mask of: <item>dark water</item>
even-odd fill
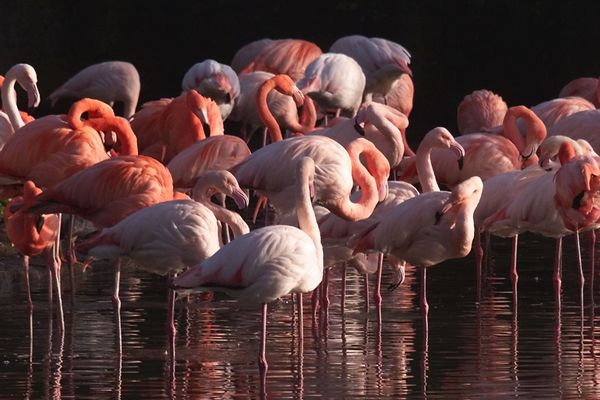
[[[481,302],[476,302],[474,256],[445,263],[428,271],[429,331],[425,336],[419,305],[419,274],[409,269],[406,282],[395,292],[384,291],[380,323],[374,301],[366,313],[362,277],[349,269],[344,316],[340,307],[340,269],[333,272],[327,321],[323,312],[316,326],[311,317],[309,296],[305,296],[304,339],[301,343],[290,298],[270,306],[267,358],[269,362],[266,391],[268,398],[479,398],[483,399],[528,398],[600,398],[598,379],[600,372],[595,324],[599,326],[588,279],[584,289],[584,308],[580,303],[579,275],[572,238],[566,238],[563,277],[562,306],[558,308],[552,283],[554,242],[525,235],[520,242],[519,268],[520,276],[516,308],[508,275],[510,243],[502,239],[493,239],[491,257],[484,273]],[[31,268],[34,308],[32,343],[30,337],[22,270],[3,266],[0,282],[0,398],[54,399],[169,398],[260,398],[261,382],[257,361],[260,333],[260,310],[240,310],[235,302],[220,295],[202,294],[176,303],[177,330],[174,362],[169,355],[166,328],[166,291],[163,279],[125,266],[121,282],[122,357],[118,357],[114,316],[111,299],[112,269],[104,264],[96,264],[85,272],[77,271],[76,305],[71,307],[65,292],[66,331],[61,335],[56,321],[49,317],[46,294],[46,270],[41,264]],[[587,241],[583,241],[585,270],[589,279]],[[68,289],[67,273],[63,270],[63,285]],[[390,278],[384,274],[384,286]]]

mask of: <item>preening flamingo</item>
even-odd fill
[[[267,304],[290,293],[305,293],[314,290],[321,281],[323,273],[323,251],[316,219],[311,203],[311,196],[317,165],[309,156],[296,159],[295,182],[296,191],[294,197],[299,228],[283,225],[273,225],[257,229],[232,241],[220,249],[212,256],[174,279],[173,283],[176,288],[196,288],[222,291],[239,300],[241,304],[262,304],[262,330],[259,365],[264,374],[268,367],[266,353]],[[298,304],[302,304],[301,295]]]
[[[361,67],[354,59],[344,54],[332,53],[324,53],[312,61],[306,68],[303,78],[297,81],[298,88],[306,95],[310,96],[317,104],[321,113],[325,114],[329,112],[338,116],[342,115],[352,117],[356,114],[362,101],[362,96],[365,86],[366,79]]]
[[[169,163],[167,167],[173,177],[174,187],[178,189],[187,189],[191,188],[196,177],[206,171],[213,170],[228,170],[241,162],[252,153],[244,140],[236,136],[230,135],[219,135],[213,136],[197,142],[188,147],[174,157]]]
[[[519,170],[526,166],[537,163],[536,149],[546,136],[546,130],[542,122],[531,110],[523,106],[516,106],[508,109],[503,122],[503,135],[486,133],[462,135],[455,139],[465,148],[464,162],[460,165],[446,153],[435,150],[431,153],[432,163],[438,182],[451,187],[471,176],[480,176],[483,181],[492,176],[513,170]],[[401,180],[416,181],[416,171],[413,158],[407,158],[401,164]],[[517,118],[524,118],[526,122],[527,133],[524,141],[517,127]]]
[[[1,114],[5,113],[12,127],[12,133],[34,119],[25,113],[19,112],[16,101],[15,83],[18,82],[21,87],[27,92],[29,107],[38,107],[40,100],[40,95],[37,86],[37,75],[35,70],[31,65],[22,63],[15,65],[8,70],[1,84],[2,88],[2,110]]]
[[[235,72],[241,75],[240,72],[249,64],[253,61],[263,48],[272,43],[275,40],[268,38],[263,38],[251,42],[239,48],[234,55],[231,61],[230,65]],[[241,79],[241,76],[238,77]]]
[[[530,108],[542,121],[546,127],[548,129],[564,118],[581,111],[595,110],[595,106],[587,100],[577,96],[558,98],[543,102]]]
[[[289,75],[295,82],[303,77],[307,66],[316,58],[322,54],[322,50],[314,43],[309,41],[298,39],[278,39],[264,45],[249,64],[245,65],[239,72],[241,74],[257,71],[263,71],[270,72],[274,74],[284,74]]]
[[[49,187],[61,181],[78,171],[109,158],[98,130],[113,131],[117,134],[121,154],[137,154],[137,144],[136,139],[127,121],[119,117],[111,117],[93,118],[85,123],[79,122],[79,127],[75,128],[67,121],[80,121],[78,115],[87,108],[79,108],[80,104],[94,105],[96,101],[88,99],[83,99],[73,105],[71,109],[70,115],[53,115],[40,118],[27,124],[13,135],[0,152],[0,173],[3,177],[4,183],[13,184],[22,182],[28,179],[33,180],[38,186]],[[5,192],[3,196],[10,196],[10,192]]]
[[[502,125],[504,117],[508,109],[507,105],[503,98],[491,91],[484,89],[476,90],[464,97],[457,109],[457,123],[459,134],[478,133],[497,126]]]
[[[342,37],[335,41],[328,50],[333,53],[340,53],[345,54],[355,59],[362,68],[366,78],[366,85],[364,93],[364,97],[366,101],[370,101],[373,95],[377,93],[385,96],[390,90],[393,84],[402,74],[406,73],[412,76],[412,72],[409,67],[411,56],[409,52],[402,46],[396,43],[386,39],[373,37],[369,38],[359,35],[352,35]]]
[[[52,92],[49,97],[52,107],[59,99],[68,97],[77,98],[93,98],[104,102],[112,106],[117,102],[123,102],[123,117],[130,118],[135,112],[139,97],[141,87],[139,74],[134,65],[128,62],[120,61],[108,61],[91,65],[81,70]]]
[[[236,100],[240,92],[239,80],[237,74],[229,65],[223,64],[211,59],[207,59],[190,67],[182,79],[182,87],[183,91],[193,89],[201,94],[214,100],[217,104],[221,112],[222,119],[226,119],[230,113]]]
[[[576,140],[581,139],[585,139],[593,148],[596,152],[600,152],[600,110],[597,109],[578,112],[562,119],[550,128],[548,130],[548,136],[560,135],[564,135]]]
[[[241,186],[255,189],[261,194],[267,197],[280,215],[292,211],[294,204],[294,181],[290,177],[289,172],[301,157],[311,157],[316,164],[315,181],[315,201],[341,217],[353,220],[366,218],[371,214],[378,201],[384,199],[387,193],[387,178],[389,174],[389,163],[370,141],[362,138],[354,140],[345,149],[337,142],[327,137],[316,135],[308,135],[275,142],[256,151],[239,164],[231,169]],[[355,180],[359,186],[363,195],[356,204],[349,199]],[[363,165],[359,159],[362,154],[372,174]]]
[[[392,85],[390,89],[385,96],[376,93],[373,97],[373,101],[385,104],[401,112],[408,117],[412,111],[414,94],[414,84],[409,74],[402,74]]]
[[[11,207],[20,205],[24,202],[30,201],[41,192],[32,181],[26,181],[23,187],[23,196],[12,198],[4,209],[4,219],[7,235],[12,244],[19,250],[23,257],[23,262],[30,320],[30,332],[33,332],[32,320],[33,302],[32,304],[29,276],[29,261],[30,257],[42,254],[48,266],[48,305],[52,304],[52,281],[54,281],[57,292],[59,318],[61,329],[64,329],[64,322],[60,281],[60,270],[61,262],[60,257],[53,246],[59,233],[59,219],[57,215],[34,216],[21,211],[12,212]]]
[[[211,134],[223,134],[222,128],[223,124],[220,113],[215,113],[214,110],[219,110],[217,104],[211,99],[203,96],[196,91],[191,89],[172,99],[165,98],[144,103],[141,109],[131,119],[131,126],[137,138],[140,153],[156,158],[166,164],[178,153],[195,142],[206,138],[208,132],[204,131],[203,123],[211,126],[220,125],[220,133],[215,128]]]
[[[587,100],[592,103],[597,107],[600,105],[600,87],[598,78],[586,77],[580,77],[569,82],[560,90],[559,97],[579,96]]]
[[[586,156],[597,157],[597,155],[590,144],[584,139],[575,140],[567,136],[561,135],[554,135],[552,136],[548,136],[540,145],[537,152],[539,161],[539,166],[547,171],[558,169],[561,165],[559,161],[559,150],[563,143],[568,142],[572,148],[576,156]]]

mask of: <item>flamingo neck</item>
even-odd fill
[[[234,212],[216,204],[210,200],[207,196],[203,196],[199,202],[208,208],[215,216],[217,220],[223,223],[228,225],[232,229],[234,238],[238,237],[249,232],[249,227],[245,222],[240,215]]]
[[[24,126],[25,124],[19,112],[16,100],[15,87],[15,83],[17,80],[17,73],[13,66],[7,73],[3,82],[1,91],[2,105],[3,110],[7,114],[14,131]]]
[[[111,118],[94,118],[87,121],[87,124],[98,131],[114,131],[117,137],[117,140],[120,146],[119,155],[139,155],[138,151],[137,138],[133,132],[129,123],[127,120],[121,117],[113,117]]]
[[[337,214],[348,220],[359,220],[369,217],[373,211],[379,200],[379,195],[376,180],[360,161],[360,155],[363,154],[367,163],[373,165],[377,156],[372,150],[376,150],[373,144],[365,139],[359,138],[350,143],[347,147],[351,162],[352,179],[359,185],[361,195],[357,203],[350,201],[349,197],[344,197],[333,207]]]
[[[424,143],[426,145],[421,145],[417,148],[416,157],[416,165],[417,173],[422,193],[429,192],[440,191],[431,162],[431,155],[432,147]]]
[[[209,113],[208,117],[209,121],[208,121],[210,128],[210,136],[216,136],[224,134],[224,123],[219,109],[215,103],[215,107],[209,107]]]
[[[301,132],[306,133],[311,132],[315,128],[317,120],[317,114],[314,102],[308,95],[304,99],[304,103],[301,115],[300,116],[300,123],[302,128]]]
[[[81,129],[86,123],[81,118],[84,113],[88,113],[88,119],[101,118],[107,118],[114,117],[114,111],[108,104],[94,99],[84,98],[73,104],[69,110],[66,119],[70,126],[74,129]]]
[[[267,128],[272,143],[283,140],[281,129],[268,107],[267,97],[269,93],[277,84],[275,80],[267,80],[258,89],[256,98],[257,104],[257,110],[260,118]]]
[[[376,108],[371,105],[367,109],[366,121],[374,125],[383,136],[391,143],[390,148],[392,152],[388,159],[392,167],[398,166],[405,152],[405,145],[401,130],[406,128],[408,125],[408,118],[401,113],[397,113],[389,108],[379,106]]]
[[[323,269],[323,250],[320,232],[312,204],[310,195],[311,189],[311,181],[314,177],[315,170],[314,161],[307,156],[300,160],[300,165],[298,173],[297,183],[296,210],[299,228],[311,238],[314,244],[317,253],[318,267],[322,274]]]

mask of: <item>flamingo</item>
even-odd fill
[[[404,47],[399,44],[386,39],[373,37],[369,38],[359,35],[351,35],[342,37],[335,41],[328,50],[333,53],[340,53],[345,54],[355,59],[362,68],[366,78],[366,85],[364,93],[364,101],[371,101],[373,94],[379,94],[385,96],[390,90],[394,82],[403,74],[413,75],[409,67],[411,59],[411,55]]]
[[[240,73],[243,69],[245,67],[253,61],[256,57],[267,45],[271,44],[275,40],[268,38],[263,38],[251,42],[239,48],[234,55],[231,61],[230,65],[235,72],[241,75]],[[239,76],[241,81],[242,76]]]
[[[299,159],[306,156],[313,158],[316,165],[315,180],[315,200],[322,205],[341,217],[353,220],[363,219],[370,215],[378,201],[384,199],[387,193],[387,178],[389,174],[389,163],[370,141],[362,138],[355,139],[345,149],[337,142],[327,137],[318,135],[308,135],[275,142],[256,151],[239,164],[231,169],[241,186],[253,188],[269,199],[280,215],[290,212],[293,208],[294,181],[290,179],[288,172]],[[357,182],[362,192],[361,197],[357,203],[350,201],[349,197],[353,187],[353,179]],[[368,171],[359,160],[361,153],[372,173]]]
[[[142,208],[132,213],[113,226],[105,228],[97,235],[77,245],[78,251],[96,258],[107,258],[113,260],[126,257],[134,260],[139,268],[162,276],[169,274],[173,276],[183,269],[199,263],[216,252],[220,248],[218,221],[226,223],[233,227],[235,236],[249,233],[249,228],[238,214],[218,206],[209,200],[214,193],[222,193],[233,198],[240,209],[248,205],[248,197],[239,187],[233,176],[225,171],[214,171],[198,178],[194,190],[193,200],[176,200],[163,202]],[[172,334],[175,335],[174,314],[174,296],[170,295],[168,323]]]
[[[595,106],[589,101],[583,98],[576,96],[572,96],[570,97],[558,98],[543,102],[530,108],[543,122],[547,129],[549,129],[554,125],[564,118],[581,111],[595,110]]]
[[[128,119],[135,113],[139,97],[141,87],[139,73],[133,64],[123,61],[107,61],[88,66],[81,70],[52,92],[49,98],[53,107],[59,99],[67,97],[82,98],[92,98],[100,100],[108,104],[112,107],[115,102],[123,102],[123,116]]]
[[[12,136],[0,152],[0,173],[3,177],[4,183],[12,184],[21,182],[28,179],[33,180],[36,185],[46,188],[52,186],[68,177],[74,173],[109,157],[100,138],[98,131],[114,131],[117,136],[121,154],[137,154],[137,141],[127,121],[119,117],[111,117],[112,109],[97,100],[82,99],[72,106],[68,115],[52,115],[39,118],[25,125]],[[80,121],[81,113],[92,110],[92,118],[85,122]],[[4,196],[10,196],[10,192],[4,192]]]
[[[351,57],[344,54],[332,53],[324,53],[312,61],[306,68],[304,77],[297,82],[297,86],[304,93],[312,98],[317,104],[321,113],[334,112],[337,118],[341,115],[352,117],[356,114],[362,101],[362,96],[365,86],[366,78],[359,64]]]
[[[586,156],[597,157],[597,155],[590,144],[584,139],[575,140],[567,136],[561,135],[554,135],[546,138],[540,145],[537,152],[539,161],[539,166],[547,171],[558,169],[561,165],[559,161],[559,150],[563,143],[568,142],[572,148],[576,156]]]
[[[380,93],[373,96],[373,101],[385,104],[399,111],[408,117],[412,111],[414,94],[414,84],[409,74],[402,74],[392,85],[389,91],[383,97]]]
[[[193,183],[197,176],[206,171],[213,170],[227,170],[232,168],[248,157],[252,152],[244,140],[236,136],[230,135],[219,135],[209,137],[203,140],[196,142],[179,153],[168,163],[167,167],[173,177],[174,187],[178,189],[188,189],[192,187]]]
[[[214,110],[220,110],[213,100],[203,96],[194,90],[187,90],[179,96],[173,99],[165,98],[144,103],[141,110],[134,114],[131,120],[131,126],[138,139],[140,153],[153,157],[167,164],[176,154],[197,141],[207,138],[203,123],[213,125],[218,124],[222,127],[222,121],[220,112],[215,115]],[[214,129],[213,134],[222,134],[222,130],[218,133]]]
[[[5,122],[7,118],[10,123],[10,129],[7,133],[8,125],[2,132],[6,133],[2,135],[7,139],[17,130],[34,119],[25,113],[19,112],[16,102],[16,94],[14,88],[16,81],[27,93],[29,107],[38,107],[40,100],[40,96],[37,84],[37,74],[35,70],[31,65],[21,63],[13,66],[8,71],[0,84],[2,87],[2,105],[3,111],[0,114]],[[7,142],[4,139],[3,143]]]
[[[349,242],[355,253],[376,251],[393,255],[409,264],[421,267],[422,280],[421,303],[425,324],[425,332],[427,332],[428,305],[426,299],[426,268],[436,265],[448,259],[465,257],[470,251],[474,235],[473,213],[480,199],[483,185],[481,178],[473,176],[455,186],[451,192],[443,191],[427,192],[406,200],[352,238]]]
[[[559,97],[579,96],[587,100],[592,103],[597,107],[600,105],[600,87],[598,83],[598,78],[586,77],[580,77],[569,82],[559,91]]]
[[[519,170],[526,166],[536,164],[538,160],[535,153],[539,144],[546,138],[546,130],[542,122],[531,110],[524,106],[516,106],[508,109],[503,122],[503,135],[484,133],[478,134],[474,133],[457,137],[457,141],[464,147],[465,151],[464,163],[460,165],[451,157],[438,151],[432,152],[432,162],[436,177],[439,182],[451,187],[471,176],[479,176],[484,180],[501,173],[513,170]],[[414,180],[416,173],[414,158],[409,158],[401,163],[401,179],[410,181]],[[524,142],[516,123],[518,117],[526,119],[527,134]]]
[[[266,357],[266,343],[268,303],[293,292],[299,294],[298,304],[302,305],[301,294],[314,290],[322,280],[323,270],[323,251],[318,226],[311,203],[311,195],[316,174],[317,165],[310,157],[303,157],[296,160],[295,183],[295,208],[297,215],[299,228],[283,225],[273,225],[257,229],[232,241],[217,251],[214,255],[175,278],[172,285],[176,288],[196,288],[222,291],[236,298],[243,304],[257,303],[262,304],[262,331],[259,358],[259,365],[264,377],[268,368]]]
[[[581,111],[564,118],[548,129],[548,136],[561,135],[568,136],[575,140],[580,139],[585,139],[593,148],[596,152],[600,151],[600,110],[593,110]]]
[[[182,87],[183,91],[193,89],[201,94],[214,100],[217,104],[221,112],[222,119],[225,120],[231,112],[234,104],[240,92],[239,80],[237,74],[229,65],[223,64],[211,59],[207,59],[190,67],[182,79]]]
[[[238,73],[242,74],[255,71],[263,71],[270,72],[274,74],[284,74],[289,75],[295,82],[303,77],[307,66],[315,59],[322,54],[322,50],[314,43],[309,41],[298,39],[278,39],[264,45],[249,64],[245,65]]]
[[[463,98],[457,109],[457,117],[458,131],[462,134],[477,133],[501,125],[508,108],[507,104],[502,97],[489,90],[483,89],[476,90]]]
[[[283,139],[280,126],[295,133],[305,133],[314,129],[317,117],[314,105],[310,99],[306,99],[290,77],[284,74],[274,75],[267,72],[257,71],[244,74],[240,77],[240,83],[242,88],[240,98],[232,113],[232,120],[243,122],[246,126],[245,135],[247,142],[251,135],[260,125],[277,125],[275,130],[271,130],[271,140],[275,141]],[[266,143],[266,127],[263,133],[263,147]],[[299,106],[304,106],[303,112],[300,116],[297,110]]]
[[[4,209],[4,219],[7,235],[12,244],[16,247],[23,256],[23,262],[30,320],[30,332],[33,332],[32,320],[33,304],[31,298],[31,293],[29,277],[29,261],[30,257],[42,254],[48,266],[48,305],[52,304],[52,281],[53,279],[57,290],[58,304],[58,311],[61,329],[64,329],[64,321],[60,283],[60,257],[53,250],[53,245],[57,238],[59,230],[59,221],[58,216],[53,214],[40,217],[36,217],[20,211],[12,212],[11,208],[31,200],[42,191],[31,181],[26,181],[23,186],[23,195],[11,199]]]

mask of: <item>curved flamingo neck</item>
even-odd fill
[[[80,129],[88,123],[80,119],[84,113],[88,113],[88,119],[105,118],[115,117],[114,112],[109,105],[101,101],[89,98],[85,98],[78,101],[71,106],[67,115],[67,121],[73,129]]]
[[[394,167],[399,164],[408,146],[402,133],[401,130],[408,127],[409,122],[406,116],[384,105],[370,105],[365,111],[364,119],[376,127],[391,144],[392,154],[389,161]]]
[[[258,89],[256,98],[257,104],[257,110],[260,118],[267,128],[272,143],[283,140],[281,129],[268,107],[267,97],[270,91],[278,85],[277,80],[269,79],[262,84]]]
[[[137,139],[131,128],[129,123],[125,118],[115,116],[111,118],[94,118],[87,121],[87,125],[98,131],[112,131],[116,134],[120,147],[119,155],[138,155]]]
[[[565,142],[563,143],[562,143],[559,149],[558,155],[561,166],[565,164],[574,158],[575,158],[576,154],[575,150],[571,142]]]
[[[300,116],[300,124],[302,128],[301,132],[306,133],[311,132],[315,128],[317,120],[317,115],[316,108],[312,99],[308,95],[304,99],[304,106],[302,112]]]
[[[16,99],[15,90],[15,83],[17,80],[19,72],[17,67],[22,64],[18,64],[9,69],[2,84],[1,94],[2,102],[2,107],[5,113],[8,115],[10,123],[15,131],[25,125],[25,124],[19,112]]]
[[[323,267],[323,250],[320,232],[317,222],[311,200],[312,180],[314,179],[315,167],[314,161],[308,157],[304,157],[299,161],[296,184],[297,185],[296,208],[296,212],[298,220],[298,227],[311,238],[315,246],[317,254],[317,259],[319,263],[317,266],[322,273]]]
[[[429,141],[422,141],[417,149],[416,156],[416,167],[419,181],[421,188],[421,192],[429,192],[440,191],[431,162],[431,153],[433,146]]]
[[[240,215],[234,212],[216,204],[210,200],[211,195],[201,194],[203,195],[195,200],[199,202],[209,209],[215,216],[217,220],[227,225],[232,228],[234,239],[244,234],[249,232],[249,228]]]
[[[210,136],[215,136],[224,135],[224,124],[222,116],[220,110],[218,106],[215,102],[211,102],[207,108],[208,119],[208,123],[210,127]]]
[[[504,136],[513,142],[521,154],[524,155],[523,152],[526,148],[533,143],[541,143],[546,136],[546,129],[543,123],[535,113],[525,106],[515,106],[508,109],[503,122]],[[526,133],[524,140],[520,133],[517,124],[517,118],[523,118],[526,125]]]
[[[347,219],[352,220],[357,220],[369,217],[380,199],[375,178],[359,160],[362,153],[367,164],[371,166],[380,162],[382,158],[387,163],[385,159],[372,143],[367,140],[362,138],[358,138],[348,144],[346,148],[351,160],[352,179],[359,185],[361,195],[357,203],[353,203],[348,197],[343,198],[337,205],[337,213]],[[389,162],[387,165],[389,174]]]

